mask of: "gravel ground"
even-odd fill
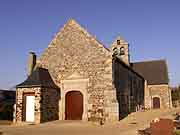
[[[136,135],[138,129],[143,129],[149,126],[150,121],[157,117],[164,118],[169,118],[173,119],[173,114],[174,114],[178,111],[180,111],[180,108],[173,108],[175,109],[157,110],[152,110],[144,112],[139,112],[133,113],[126,118],[116,123],[109,123],[103,126],[100,126],[92,123],[79,121],[57,121],[36,125],[29,125],[25,124],[21,125],[0,125],[0,132],[3,132],[3,135],[51,135],[49,134],[56,135],[112,135]]]

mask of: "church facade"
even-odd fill
[[[90,34],[74,20],[69,20],[55,37],[40,57],[36,61],[36,57],[35,53],[31,52],[29,57],[28,78],[20,84],[16,86],[16,123],[25,122],[33,122],[38,123],[56,120],[73,120],[96,121],[101,123],[115,121],[122,119],[132,112],[138,111],[143,108],[164,108],[171,107],[171,102],[167,68],[165,61],[159,61],[164,64],[159,65],[164,69],[162,73],[162,80],[154,75],[157,80],[152,83],[148,75],[141,71],[141,65],[147,65],[149,68],[148,64],[140,63],[131,63],[130,60],[129,44],[123,39],[119,37],[115,40],[109,49],[107,48],[94,37]],[[159,68],[158,64],[154,68],[155,72]],[[153,72],[147,70],[147,72]]]

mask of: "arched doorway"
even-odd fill
[[[65,120],[82,120],[83,108],[83,96],[81,92],[79,91],[71,91],[67,93],[65,97]]]
[[[160,108],[160,98],[158,97],[154,97],[153,100],[153,108],[156,109]]]

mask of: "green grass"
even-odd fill
[[[180,130],[175,130],[174,135],[180,135]]]

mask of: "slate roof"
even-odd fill
[[[21,83],[16,86],[17,88],[28,87],[47,87],[54,88],[58,88],[58,87],[54,82],[49,73],[48,70],[43,68],[37,67],[33,72],[25,81]]]
[[[144,77],[136,71],[130,66],[125,63],[125,62],[121,60],[122,59],[117,56],[115,56],[114,55],[113,60],[117,61],[116,60],[120,63],[121,63],[122,67],[123,66],[135,74],[140,77],[144,80]],[[131,64],[132,64],[132,63],[131,62]]]
[[[139,62],[131,63],[133,69],[137,72],[144,77],[145,80],[147,80],[147,83],[153,85],[163,84],[167,84],[169,83],[168,72],[167,65],[165,60],[156,60],[154,61],[149,61]]]

